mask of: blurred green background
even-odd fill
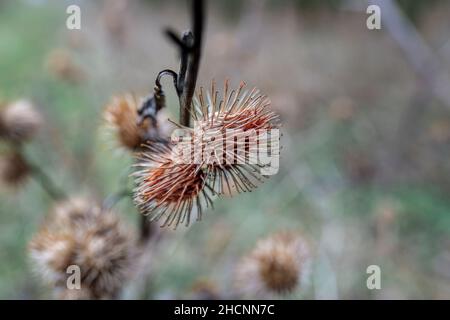
[[[286,298],[367,298],[371,299],[450,298],[450,106],[436,96],[411,64],[382,20],[382,30],[367,30],[365,7],[355,1],[249,1],[210,1],[202,64],[198,83],[207,87],[213,78],[219,83],[228,77],[236,87],[242,79],[267,94],[283,120],[282,154],[279,173],[254,192],[216,201],[214,210],[209,210],[203,220],[189,227],[166,231],[165,239],[153,253],[146,298],[189,298],[198,283],[207,282],[221,292],[230,292],[234,267],[241,256],[250,250],[259,238],[284,229],[297,230],[313,241],[316,250],[311,281]],[[45,127],[26,149],[27,156],[44,169],[57,184],[73,195],[89,194],[101,199],[117,190],[132,161],[128,154],[117,151],[102,130],[102,109],[113,94],[131,91],[146,94],[152,89],[155,75],[164,68],[178,69],[177,53],[161,32],[167,25],[183,31],[189,24],[188,4],[184,1],[111,1],[1,0],[0,5],[0,102],[26,98],[37,105],[45,120]],[[25,248],[52,205],[52,201],[34,180],[17,191],[2,190],[0,194],[0,298],[38,299],[49,297],[49,293],[31,271]],[[440,71],[448,75],[450,63],[450,4],[446,1],[398,1],[402,12],[439,61]],[[66,6],[77,3],[82,9],[82,29],[70,31],[65,28]],[[372,264],[380,265],[382,274],[382,289],[370,291],[366,286],[366,267]],[[116,207],[133,224],[137,224],[138,213],[128,198]],[[174,92],[167,92],[171,119],[178,117]]]

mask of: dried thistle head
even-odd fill
[[[266,95],[262,95],[255,87],[250,91],[244,91],[246,83],[242,82],[237,90],[230,90],[228,81],[225,81],[222,95],[217,89],[214,80],[211,86],[211,91],[205,93],[202,87],[194,98],[194,113],[195,125],[191,132],[194,148],[194,158],[201,159],[200,166],[207,166],[210,174],[212,188],[218,195],[249,192],[258,186],[266,175],[263,170],[267,163],[261,163],[260,154],[277,143],[271,140],[271,133],[275,137],[275,130],[280,128],[280,117],[270,109],[270,102]],[[202,152],[201,156],[196,155],[196,150]],[[270,154],[278,157],[278,149],[276,154]]]
[[[261,146],[270,144],[268,131],[279,127],[279,117],[269,109],[269,100],[255,89],[249,92],[243,92],[244,84],[242,82],[238,90],[229,90],[228,82],[225,82],[223,98],[221,98],[213,81],[211,93],[205,94],[201,88],[193,102],[195,123],[194,128],[184,128],[181,138],[174,139],[174,143],[168,146],[145,148],[140,156],[139,171],[135,173],[137,186],[135,193],[136,203],[144,213],[151,214],[154,220],[166,215],[165,225],[178,224],[185,221],[189,224],[191,211],[196,207],[198,211],[198,218],[201,218],[201,197],[206,205],[213,204],[208,194],[221,195],[251,191],[260,183],[265,175],[263,171],[266,165],[260,162],[257,156]]]
[[[207,205],[212,204],[212,202],[204,187],[207,179],[207,173],[199,167],[194,164],[179,164],[175,154],[169,145],[161,144],[154,144],[147,147],[146,152],[142,153],[140,161],[137,165],[140,169],[134,173],[136,177],[135,202],[142,212],[151,215],[150,220],[158,220],[162,217],[166,217],[163,226],[169,226],[175,223],[175,227],[180,223],[184,223],[189,224],[193,208],[197,208],[197,219],[201,219],[203,203]]]
[[[77,229],[84,230],[84,226],[90,223],[95,223],[97,218],[100,214],[101,208],[90,200],[86,198],[82,197],[73,197],[66,201],[62,201],[55,204],[52,210],[51,216],[53,220],[52,223],[54,225],[62,225],[68,228],[72,229],[77,230]]]
[[[0,180],[3,185],[11,187],[17,187],[23,184],[29,177],[31,172],[31,168],[22,154],[21,152],[15,151],[10,154],[7,154],[0,157]]]
[[[250,254],[244,257],[236,271],[236,284],[239,292],[245,296],[254,297],[269,297],[278,294],[284,294],[292,292],[301,286],[303,277],[307,272],[307,264],[310,254],[310,250],[306,241],[297,234],[284,232],[275,234],[265,239],[259,241],[256,246]]]
[[[143,121],[139,121],[138,110],[141,104],[140,100],[133,94],[128,94],[114,97],[106,107],[104,113],[104,117],[109,126],[115,133],[118,141],[121,146],[132,151],[140,150],[145,143],[149,141],[157,141],[169,134],[167,132],[167,126],[163,125],[162,117],[164,117],[164,113],[162,112],[158,114],[158,118],[153,121],[146,119]]]
[[[256,87],[249,91],[244,91],[246,86],[245,82],[241,82],[238,88],[230,90],[228,79],[225,81],[222,95],[217,89],[214,79],[211,84],[211,90],[204,92],[202,86],[194,98],[194,107],[193,118],[198,122],[201,129],[205,130],[214,128],[220,130],[231,128],[236,129],[249,130],[278,128],[280,124],[279,116],[270,109],[270,101],[267,96],[261,94]]]
[[[0,137],[11,141],[20,143],[30,139],[34,136],[42,124],[42,118],[32,103],[27,100],[19,100],[0,109]]]
[[[66,271],[68,266],[72,265],[77,244],[77,240],[73,233],[67,232],[67,230],[62,230],[56,231],[53,226],[49,227],[45,225],[32,240],[29,246],[30,252],[30,256],[34,264],[34,268],[48,285],[56,286],[57,285],[63,284],[67,276]]]
[[[29,245],[30,256],[38,272],[43,276],[45,281],[53,287],[58,297],[77,298],[109,299],[117,297],[120,289],[129,277],[134,253],[134,239],[132,235],[122,222],[113,212],[101,210],[95,203],[85,200],[70,200],[58,206],[50,217],[51,218],[31,241]],[[66,284],[68,277],[67,268],[72,265],[79,266],[81,273],[81,291],[70,295]]]

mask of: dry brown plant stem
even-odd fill
[[[192,100],[195,90],[197,80],[201,57],[202,41],[204,25],[204,0],[193,0],[192,2],[191,15],[191,25],[192,31],[184,31],[181,38],[171,29],[167,29],[166,32],[167,36],[179,47],[180,53],[180,67],[178,75],[177,85],[176,89],[179,96],[180,106],[180,124],[184,126],[190,126]]]
[[[192,31],[190,30],[183,32],[180,38],[176,32],[169,28],[165,32],[168,37],[178,48],[180,52],[180,65],[178,74],[171,70],[167,69],[160,72],[155,82],[157,88],[161,89],[160,78],[164,75],[169,75],[173,77],[175,88],[179,99],[180,109],[180,124],[187,127],[190,126],[192,100],[195,90],[201,58],[202,41],[204,25],[204,0],[192,0],[191,9],[191,25]],[[143,215],[140,224],[140,236],[141,242],[145,242],[154,232],[153,228],[145,215]]]

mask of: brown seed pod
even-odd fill
[[[143,150],[138,163],[139,171],[135,173],[137,187],[135,191],[136,203],[144,213],[149,214],[156,220],[166,215],[164,226],[184,222],[189,225],[191,211],[196,207],[200,219],[202,211],[202,202],[208,205],[212,204],[210,195],[223,195],[251,191],[261,182],[264,175],[261,170],[265,165],[258,162],[251,162],[250,159],[255,159],[261,145],[270,143],[266,130],[277,129],[279,125],[279,117],[268,108],[269,102],[265,96],[260,95],[256,89],[242,93],[244,86],[243,82],[237,91],[230,91],[226,81],[222,100],[213,82],[211,91],[213,96],[209,93],[205,94],[201,88],[193,102],[195,123],[194,128],[183,128],[182,136],[173,136],[173,143],[169,145],[150,146]]]
[[[13,187],[17,187],[23,184],[29,178],[31,171],[30,167],[26,160],[20,152],[13,152],[12,154],[8,154],[0,157],[0,181],[6,186]]]
[[[238,290],[242,295],[253,298],[258,297],[270,297],[277,294],[283,294],[292,292],[301,286],[301,281],[307,273],[310,250],[308,244],[301,236],[288,232],[284,232],[275,234],[265,239],[259,241],[256,246],[250,254],[244,257],[236,271],[236,285]]]
[[[139,121],[138,110],[140,103],[139,99],[133,94],[128,94],[114,97],[106,107],[104,113],[104,117],[110,128],[115,134],[120,146],[132,151],[137,151],[142,150],[143,145],[152,141],[158,141],[165,138],[166,134],[168,137],[168,126],[164,124],[162,120],[165,116],[163,112],[158,113],[156,121],[150,121],[150,119],[146,119],[143,121]]]
[[[44,226],[29,244],[30,256],[34,264],[34,268],[48,285],[53,285],[62,284],[67,278],[66,270],[68,266],[72,265],[75,253],[77,242],[77,240],[71,232],[64,230],[57,232],[51,228]]]
[[[122,146],[133,151],[141,147],[142,144],[145,143],[145,136],[148,129],[148,123],[143,124],[139,127],[137,122],[138,116],[137,110],[138,108],[138,102],[136,96],[130,94],[122,96],[114,97],[111,102],[107,106],[104,113],[104,117],[113,130],[116,132],[117,138],[121,146]]]
[[[207,173],[195,164],[180,164],[177,162],[176,155],[172,150],[170,145],[158,144],[147,146],[146,152],[142,153],[138,164],[139,170],[134,173],[136,177],[135,202],[142,212],[149,214],[151,220],[158,220],[164,216],[165,220],[162,226],[169,226],[173,224],[177,227],[179,223],[185,223],[189,225],[192,211],[195,207],[197,211],[197,220],[201,219],[203,205],[212,205],[212,201],[205,189]]]
[[[113,212],[101,210],[95,203],[87,200],[75,199],[58,205],[42,229],[31,241],[29,245],[30,255],[35,268],[48,284],[54,287],[56,297],[106,299],[116,298],[121,288],[130,275],[134,253],[134,238],[130,232]],[[82,295],[68,293],[67,281],[68,277],[67,268],[73,265],[78,266],[80,270]]]
[[[237,90],[230,90],[228,81],[225,81],[222,98],[216,88],[214,80],[211,86],[211,91],[205,93],[201,87],[194,100],[194,114],[195,124],[191,132],[194,148],[203,152],[201,166],[207,166],[210,173],[212,187],[217,194],[230,194],[250,191],[258,186],[265,176],[261,171],[266,165],[259,160],[258,153],[262,151],[262,146],[271,148],[270,133],[272,129],[278,129],[280,125],[279,116],[269,109],[270,101],[255,88],[250,91],[242,92],[246,84],[242,82]]]
[[[23,141],[30,140],[34,136],[42,124],[42,118],[32,103],[26,100],[18,100],[0,109],[0,137],[16,143],[25,142]]]

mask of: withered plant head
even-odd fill
[[[149,146],[141,152],[138,166],[140,170],[135,173],[137,187],[135,191],[136,203],[142,211],[156,220],[164,216],[167,218],[162,226],[183,223],[189,224],[191,212],[196,208],[200,219],[202,210],[202,202],[208,205],[213,203],[209,195],[231,194],[250,191],[258,186],[264,176],[261,172],[263,164],[249,162],[250,156],[258,152],[258,146],[269,142],[264,130],[279,128],[279,120],[277,115],[269,109],[269,100],[255,89],[243,93],[244,83],[240,85],[239,89],[230,91],[227,81],[224,86],[223,99],[219,94],[213,81],[211,92],[205,94],[201,88],[193,102],[195,123],[194,128],[185,128],[186,135],[169,145]],[[233,148],[224,148],[228,144]],[[239,147],[243,152],[236,152]],[[186,144],[185,137],[189,138]]]
[[[236,271],[236,285],[239,292],[245,296],[250,297],[270,297],[279,294],[284,294],[292,292],[297,289],[302,285],[302,280],[307,272],[307,263],[310,256],[310,250],[306,241],[299,235],[289,232],[284,232],[275,234],[265,239],[258,241],[257,245],[249,255],[245,256]]]
[[[17,151],[12,151],[14,152],[0,156],[0,180],[2,184],[8,187],[13,187],[13,188],[21,186],[29,177],[31,172],[31,168],[24,157],[21,152]]]
[[[190,224],[191,213],[196,207],[197,213],[197,219],[201,219],[203,206],[213,205],[205,187],[207,178],[207,173],[198,166],[194,164],[180,164],[177,158],[177,154],[173,152],[170,144],[153,144],[148,146],[146,150],[141,155],[139,163],[136,165],[139,169],[133,174],[136,178],[135,201],[140,210],[146,214],[150,215],[150,220],[158,220],[163,217],[165,218],[164,222],[162,226],[169,226],[173,224],[176,228],[180,223]]]
[[[204,92],[202,87],[194,98],[194,109],[193,116],[195,120],[195,125],[191,133],[195,145],[200,146],[197,150],[209,150],[203,153],[201,166],[207,166],[211,174],[211,183],[215,192],[220,195],[245,192],[249,192],[258,186],[265,176],[260,171],[266,165],[258,161],[251,163],[250,158],[258,159],[258,150],[262,145],[271,146],[267,132],[280,127],[280,117],[270,109],[270,100],[264,95],[260,94],[258,89],[254,88],[250,91],[244,91],[246,85],[242,81],[238,89],[234,90],[230,89],[228,80],[225,81],[222,95],[217,89],[213,79],[210,92]],[[224,148],[228,145],[234,148]]]
[[[245,90],[246,83],[242,81],[237,89],[230,89],[229,81],[225,80],[222,94],[217,88],[215,80],[212,80],[210,91],[205,91],[202,86],[193,99],[194,107],[193,118],[200,123],[199,127],[204,130],[211,129],[223,130],[224,129],[235,129],[250,130],[278,128],[280,124],[279,116],[270,109],[270,100],[256,88],[250,90]]]
[[[46,225],[41,228],[37,235],[35,235],[29,245],[30,256],[33,264],[33,268],[46,283],[46,284],[56,287],[63,287],[67,276],[66,273],[67,267],[73,264],[77,243],[75,235],[66,229],[58,230],[54,225],[48,226]]]
[[[149,141],[157,141],[163,139],[165,134],[165,126],[161,124],[159,119],[147,119],[141,120],[138,114],[138,110],[140,106],[141,102],[134,94],[128,94],[114,97],[106,107],[104,113],[104,117],[112,130],[113,130],[120,145],[125,148],[132,151],[139,151],[145,143]],[[159,116],[163,116],[162,112]]]
[[[32,103],[27,100],[18,100],[18,101],[11,103],[0,109],[0,138],[3,138],[15,143],[20,143],[31,139],[35,135],[42,124],[42,118]]]
[[[130,275],[134,250],[134,238],[122,221],[112,212],[103,210],[93,202],[87,200],[75,199],[57,205],[45,224],[30,242],[29,247],[30,255],[35,268],[48,284],[52,286],[57,297],[62,298],[70,298],[109,299],[116,298],[121,288]],[[81,291],[75,293],[66,287],[69,275],[66,268],[74,264],[80,268],[81,276]]]

